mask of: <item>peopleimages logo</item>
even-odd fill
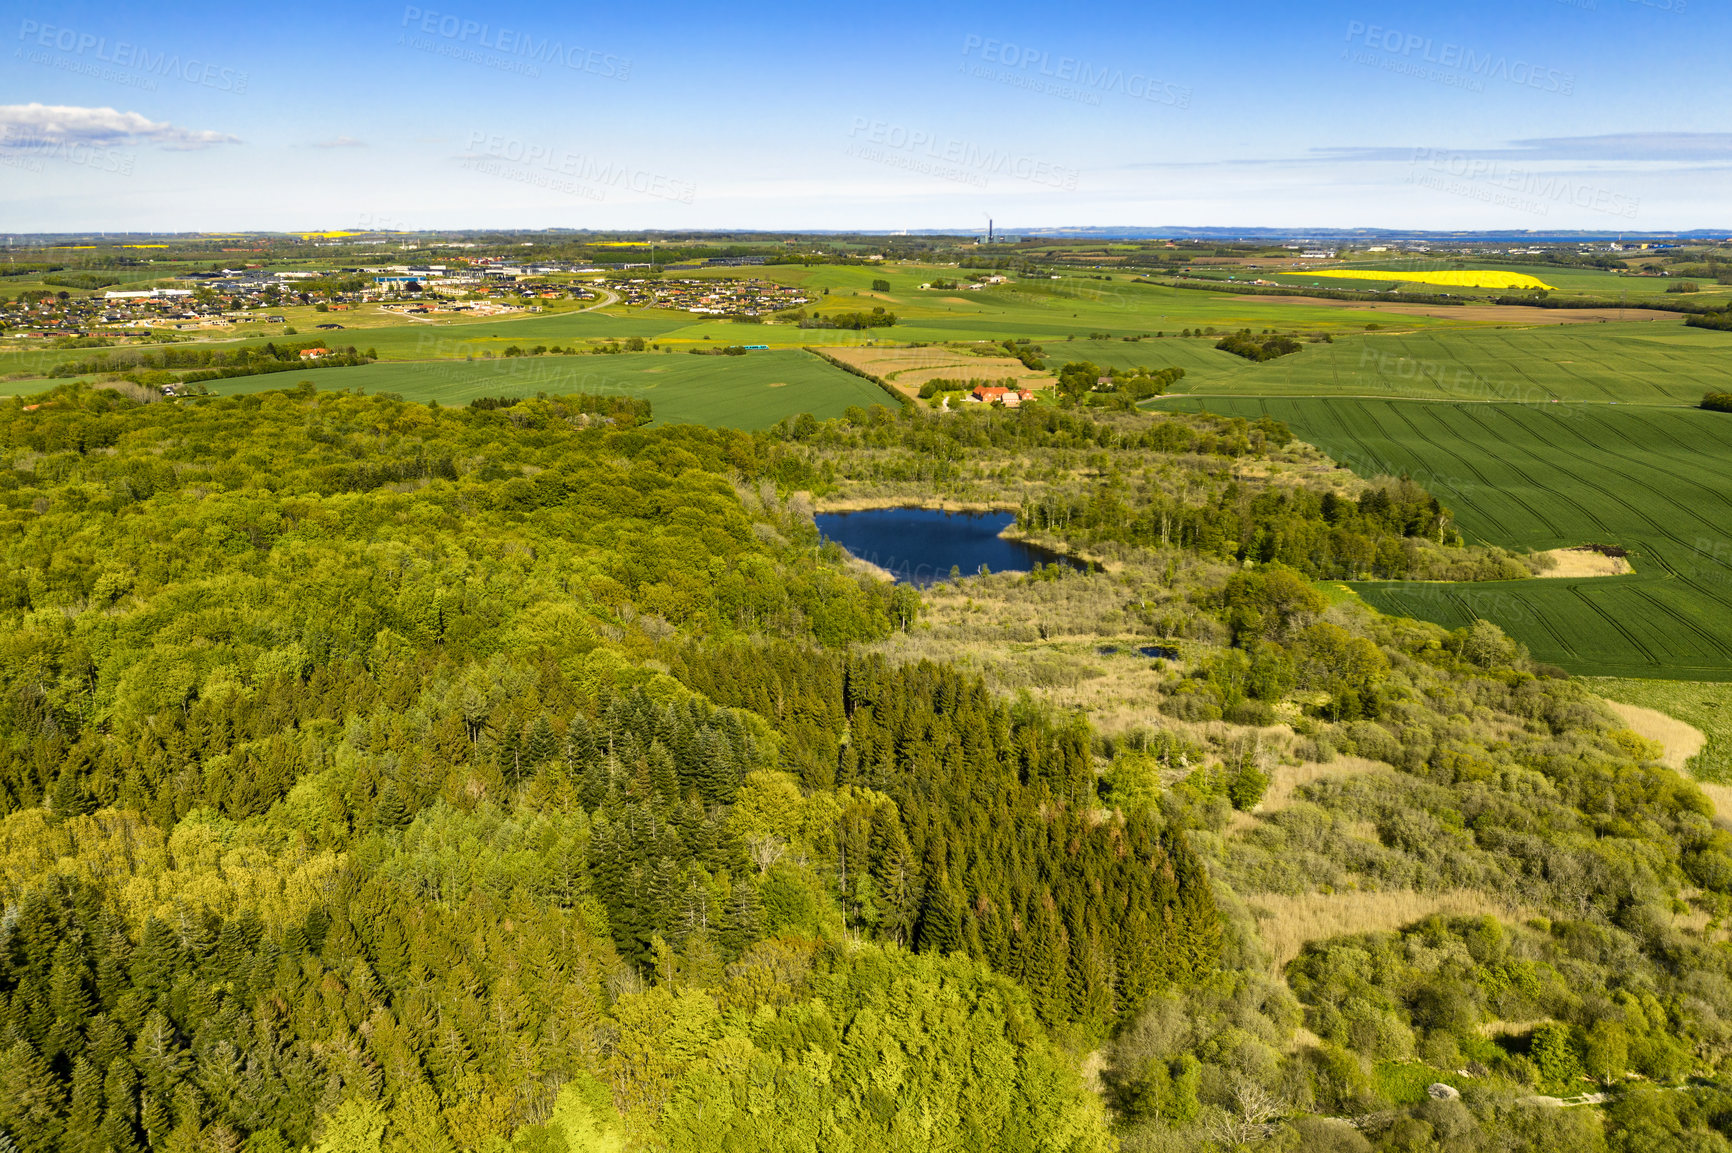
[[[965,38],[962,56],[1011,69],[1023,75],[1005,74],[984,77],[1069,98],[1082,98],[1089,103],[1099,103],[1098,93],[1111,92],[1137,99],[1183,109],[1189,107],[1192,91],[1189,87],[1164,80],[1143,72],[1126,70],[1115,66],[1098,66],[1075,57],[1060,56],[1055,59],[1045,50],[972,34]]]
[[[847,151],[850,156],[984,188],[989,176],[1005,176],[1071,191],[1076,190],[1079,170],[1022,154],[984,147],[973,142],[864,117],[855,117],[849,133],[853,140]]]
[[[1349,43],[1372,51],[1354,54],[1352,49],[1344,50],[1343,57],[1362,63],[1459,85],[1457,77],[1480,81],[1499,80],[1560,95],[1573,95],[1574,74],[1493,53],[1480,51],[1455,43],[1357,21],[1349,21],[1346,38]]]
[[[51,159],[120,176],[132,176],[136,154],[101,144],[53,139],[36,135],[15,125],[8,125],[0,138],[0,166],[16,168],[39,174],[46,171],[43,160]]]
[[[1414,151],[1408,182],[1546,215],[1548,202],[1633,220],[1638,214],[1641,201],[1606,188],[1570,179],[1567,175],[1543,172],[1506,164],[1499,160],[1445,149],[1419,148]],[[1507,199],[1495,199],[1487,192]],[[1443,177],[1455,183],[1440,182]]]
[[[176,79],[221,91],[245,94],[249,77],[247,72],[191,57],[183,59],[178,52],[157,51],[123,40],[111,42],[106,37],[75,29],[23,19],[17,38],[33,48],[46,49],[154,77]],[[153,91],[155,83],[143,83],[127,74],[82,63],[69,70]],[[34,53],[28,58],[35,63],[56,66],[51,58]]]
[[[573,70],[622,81],[629,79],[631,60],[544,36],[538,40],[533,33],[489,24],[453,14],[405,6],[401,27],[449,42],[450,51],[435,47],[429,42],[415,43],[410,46],[489,64],[469,49],[484,50],[542,65],[558,65]]]
[[[595,200],[604,199],[606,186],[621,189],[660,199],[691,205],[695,196],[695,183],[552,146],[474,130],[468,141],[464,167],[508,179],[516,180]]]

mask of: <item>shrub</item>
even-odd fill
[[[1538,1073],[1541,1089],[1554,1093],[1572,1093],[1583,1074],[1580,1056],[1568,1026],[1554,1021],[1542,1025],[1535,1029],[1531,1037],[1530,1054]]]
[[[1284,336],[1274,335],[1258,339],[1246,329],[1222,338],[1214,347],[1257,362],[1262,362],[1300,351],[1303,346],[1299,341]]]

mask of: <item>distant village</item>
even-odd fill
[[[495,315],[540,310],[553,300],[595,300],[603,288],[628,305],[679,310],[695,314],[760,318],[813,303],[816,298],[801,289],[755,279],[675,279],[637,274],[634,266],[599,267],[557,263],[526,265],[493,256],[455,264],[409,264],[273,272],[259,265],[217,268],[175,275],[172,286],[129,288],[123,285],[87,294],[67,291],[24,294],[0,307],[0,326],[12,340],[128,336],[173,340],[172,333],[231,329],[240,324],[285,324],[284,307],[311,305],[322,314],[315,330],[344,329],[342,314],[369,303],[411,318],[443,314]]]
[[[760,317],[814,303],[816,298],[801,289],[762,280],[637,278],[608,284],[610,290],[617,292],[624,303],[641,306],[675,309],[697,314]]]

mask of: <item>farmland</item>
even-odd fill
[[[1501,265],[1502,284],[1537,278],[1561,292],[1632,301],[1628,311],[1496,307],[1477,299],[1505,290],[1462,287],[1457,262],[1425,258],[1324,269],[1458,287],[1466,304],[1257,296],[1169,286],[1130,270],[1063,268],[974,287],[956,264],[780,265],[754,269],[752,276],[800,290],[819,314],[887,308],[899,323],[869,332],[778,323],[745,324],[663,307],[629,305],[609,293],[590,305],[564,301],[544,312],[411,318],[369,304],[341,314],[344,329],[318,335],[377,351],[376,364],[306,373],[323,389],[356,389],[460,405],[477,396],[583,391],[631,393],[651,400],[657,420],[761,428],[803,411],[823,419],[889,400],[878,388],[802,350],[826,347],[882,375],[922,363],[895,383],[914,386],[926,375],[979,375],[951,370],[964,342],[1032,340],[1050,370],[1081,359],[1112,369],[1183,367],[1182,396],[1159,403],[1277,416],[1362,473],[1409,471],[1455,510],[1464,533],[1479,541],[1535,550],[1597,542],[1631,549],[1633,575],[1484,586],[1364,586],[1372,604],[1456,624],[1477,612],[1503,623],[1543,658],[1575,671],[1732,679],[1732,575],[1723,543],[1731,489],[1719,473],[1732,425],[1689,409],[1732,377],[1732,334],[1684,327],[1676,314],[1638,309],[1667,290],[1666,279],[1590,268]],[[1241,329],[1295,333],[1305,342],[1299,353],[1258,365],[1215,348],[1220,334]],[[11,392],[39,392],[49,367],[85,355],[74,349],[0,351]],[[197,345],[223,349],[281,338],[295,325],[303,339],[334,316],[289,304],[284,329],[250,335],[196,333]],[[1257,273],[1290,283],[1355,285],[1286,266]],[[222,381],[223,393],[284,387],[282,376]],[[745,356],[689,356],[688,351],[745,343],[769,346]],[[1029,375],[1018,362],[978,360],[987,376]],[[614,355],[573,355],[615,350],[628,341],[653,347]],[[736,269],[697,270],[681,275],[736,278]]]
[[[1592,543],[1626,547],[1636,571],[1630,576],[1487,583],[1470,585],[1371,583],[1356,586],[1365,599],[1383,610],[1459,627],[1478,615],[1494,620],[1529,647],[1537,658],[1583,674],[1732,681],[1732,484],[1723,467],[1732,451],[1732,421],[1699,409],[1386,400],[1359,398],[1192,398],[1156,403],[1251,417],[1271,414],[1363,475],[1409,474],[1451,507],[1464,534],[1473,540],[1528,550]]]
[[[911,399],[927,380],[948,379],[975,382],[997,382],[1013,378],[1019,386],[1031,388],[1047,387],[1054,383],[1053,375],[1031,369],[1013,357],[986,355],[972,347],[930,347],[905,349],[850,347],[830,349],[829,355],[861,371],[883,379]]]
[[[1496,270],[1395,271],[1385,269],[1333,269],[1315,271],[1309,274],[1317,277],[1418,283],[1446,287],[1548,289],[1554,287],[1529,274]]]
[[[691,423],[747,429],[764,428],[794,414],[809,413],[821,419],[841,416],[848,407],[892,403],[889,397],[875,385],[799,350],[775,350],[739,356],[695,356],[645,352],[602,356],[552,356],[494,359],[383,363],[309,373],[321,389],[358,389],[373,393],[388,392],[413,401],[460,405],[480,396],[586,393],[633,395],[650,400],[657,424]],[[214,382],[213,390],[228,394],[286,387],[288,374]]]
[[[1364,333],[1349,340],[1308,346],[1302,353],[1262,365],[1223,365],[1216,371],[1187,369],[1186,392],[1254,396],[1362,395],[1431,399],[1690,406],[1732,377],[1732,334],[1686,327],[1670,318],[1665,321],[1551,326],[1536,328]]]
[[[1677,282],[1669,277],[1650,273],[1613,272],[1597,268],[1513,262],[1496,264],[1497,271],[1521,275],[1541,282],[1561,295],[1618,299],[1629,298],[1632,303],[1648,297],[1671,297]],[[1468,271],[1461,260],[1416,256],[1394,261],[1372,261],[1348,260],[1332,266],[1331,271],[1371,274],[1366,279],[1392,283],[1408,279],[1408,273],[1459,273]],[[1320,268],[1292,268],[1271,273],[1275,278],[1289,282],[1328,287],[1348,287],[1319,278]],[[1489,297],[1508,294],[1509,288],[1473,288],[1458,282],[1449,290],[1477,297]],[[1732,288],[1709,281],[1697,285],[1700,292],[1727,294]]]

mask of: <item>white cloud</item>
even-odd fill
[[[136,112],[122,112],[112,108],[92,108],[76,106],[55,106],[32,103],[19,105],[0,105],[0,139],[102,145],[144,142],[175,150],[188,150],[240,142],[235,137],[217,132],[188,129],[165,122],[153,121]]]

